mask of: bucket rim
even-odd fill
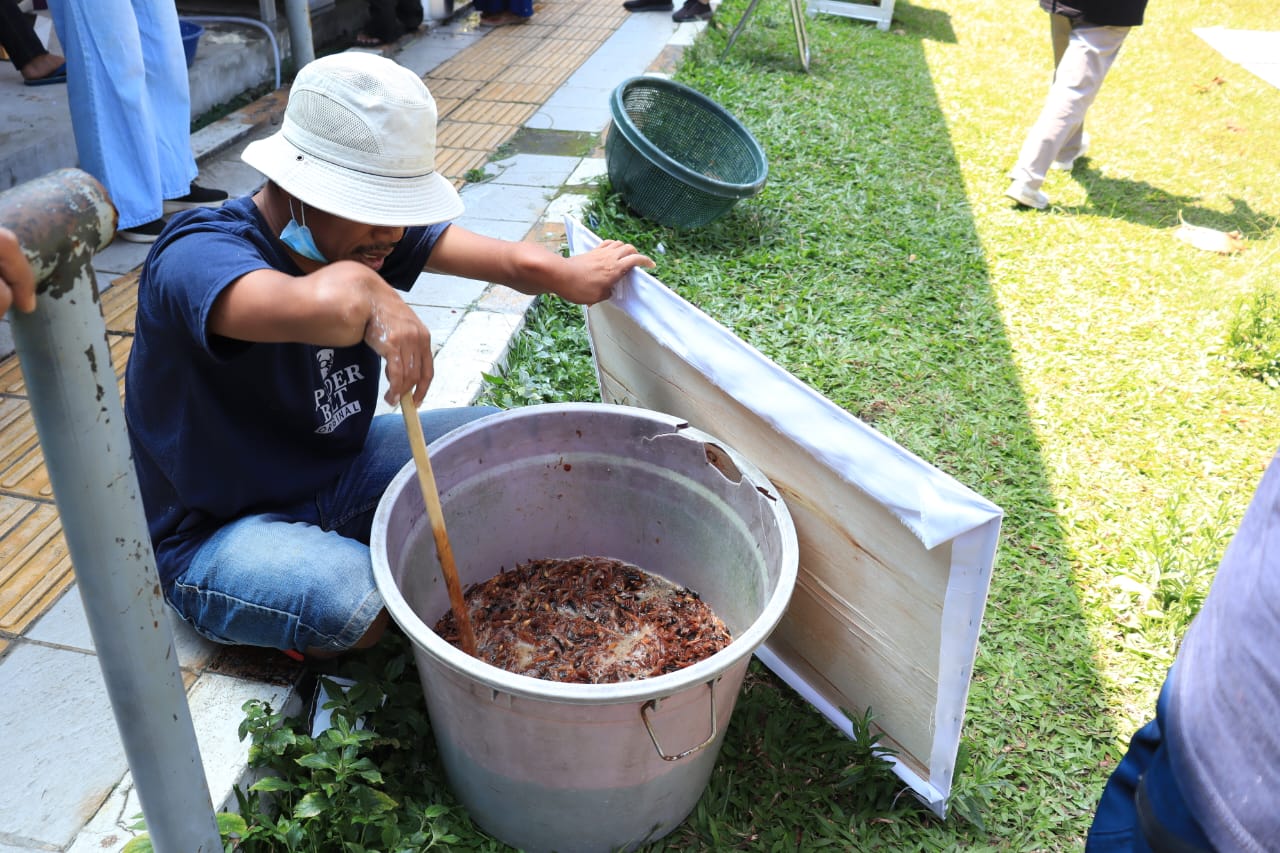
[[[392,618],[420,650],[445,667],[504,694],[565,704],[600,705],[640,702],[673,695],[693,686],[713,682],[743,658],[749,658],[768,638],[782,618],[790,602],[798,576],[798,542],[793,520],[780,492],[757,466],[719,439],[671,415],[637,407],[603,403],[548,403],[531,405],[492,414],[463,425],[430,443],[429,452],[435,452],[493,424],[494,420],[541,417],[550,413],[613,412],[650,420],[656,429],[711,443],[728,454],[735,466],[769,501],[782,541],[782,558],[778,581],[758,617],[723,649],[694,664],[674,672],[633,681],[596,684],[564,683],[513,673],[473,657],[441,638],[411,607],[396,582],[387,559],[387,523],[396,499],[409,483],[417,483],[416,467],[410,459],[387,487],[375,513],[370,540],[370,550],[376,586]]]

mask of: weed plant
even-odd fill
[[[1280,291],[1273,287],[1263,287],[1246,299],[1230,324],[1227,335],[1227,353],[1234,367],[1244,375],[1258,380],[1273,388],[1280,388]]]
[[[1150,717],[1160,684],[1280,434],[1280,394],[1274,381],[1275,303],[1257,294],[1280,278],[1280,92],[1219,55],[1193,32],[1202,26],[1255,29],[1270,18],[1272,0],[1151,4],[1145,25],[1132,33],[1089,116],[1091,156],[1045,182],[1052,204],[1045,213],[1017,208],[1002,195],[1021,138],[1040,108],[1051,71],[1048,20],[1035,3],[995,4],[964,0],[899,3],[890,32],[831,15],[809,18],[812,73],[800,71],[787,4],[763,0],[727,57],[724,45],[747,0],[724,0],[713,24],[685,54],[676,77],[716,100],[753,132],[768,153],[771,175],[762,193],[704,228],[679,233],[635,218],[606,183],[586,214],[598,235],[630,241],[657,260],[656,277],[837,404],[1001,506],[1006,514],[974,671],[949,818],[941,821],[915,803],[875,754],[873,709],[848,709],[864,737],[849,741],[757,663],[752,665],[710,784],[687,822],[648,850],[1079,850],[1104,783],[1135,729]],[[437,765],[409,664],[401,663],[402,701],[368,708],[375,738],[340,729],[335,739],[298,740],[283,720],[254,725],[255,753],[294,788],[250,791],[250,813],[273,800],[305,825],[332,814],[338,836],[365,847],[262,847],[266,849],[393,849],[417,832],[450,850],[504,850],[476,828],[452,798]],[[543,299],[502,375],[491,377],[486,399],[503,406],[599,398],[579,308]],[[1192,224],[1243,233],[1248,248],[1232,256],[1203,252],[1172,238],[1180,213]],[[378,813],[377,793],[337,803],[334,760],[303,757],[347,752],[346,778],[389,796],[397,806]],[[361,682],[392,688],[383,664]],[[295,816],[309,796],[316,814]]]

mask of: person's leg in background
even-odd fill
[[[122,230],[161,219],[163,195],[157,148],[158,135],[147,91],[147,72],[139,29],[130,0],[50,0],[57,33],[67,55],[69,104],[81,168],[101,181],[118,211],[118,228]]]
[[[176,8],[171,0],[50,0],[55,26],[68,55],[68,96],[81,168],[102,182],[118,212],[118,234],[126,240],[148,243],[158,238],[166,211],[198,206],[218,206],[228,197],[224,191],[204,189],[192,183],[198,171],[190,145],[191,112],[188,74]]]
[[[479,0],[473,3],[473,7],[482,13],[480,19],[482,24],[490,26],[499,26],[527,21],[533,14],[533,0]]]
[[[1082,121],[1075,131],[1067,137],[1053,165],[1069,171],[1076,158],[1083,156],[1087,152],[1088,142],[1084,134]],[[1055,77],[1066,51],[1072,27],[1071,20],[1064,16],[1050,13],[1051,37],[1054,53],[1054,61]]]
[[[403,32],[414,32],[422,25],[424,18],[423,0],[397,0],[395,13]]]
[[[1050,91],[1039,117],[1028,133],[1011,174],[1012,183],[1006,195],[1030,207],[1045,208],[1049,202],[1040,189],[1049,169],[1075,134],[1082,132],[1084,117],[1094,100],[1130,28],[1124,27],[1096,26],[1085,22],[1076,22],[1071,28],[1063,55],[1056,68]]]
[[[368,0],[368,17],[364,26],[355,39],[356,46],[375,47],[395,41],[403,32],[397,16],[397,0]]]
[[[49,53],[30,22],[14,0],[0,0],[0,42],[14,67],[30,85],[35,85],[38,81],[65,82],[66,77],[63,57]]]
[[[138,30],[145,70],[147,103],[156,137],[156,167],[162,199],[174,199],[187,195],[198,172],[190,142],[191,108],[188,72],[177,11],[174,3],[163,0],[131,0]]]

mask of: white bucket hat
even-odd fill
[[[397,226],[428,225],[456,218],[464,212],[463,204],[452,184],[435,170],[437,112],[435,102],[422,80],[414,72],[380,55],[351,51],[316,59],[302,68],[292,85],[280,132],[247,145],[241,158],[300,201],[337,216],[368,225]]]

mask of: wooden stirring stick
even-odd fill
[[[454,616],[458,624],[463,650],[471,656],[476,656],[476,641],[466,607],[446,529],[438,492],[433,474],[417,409],[412,397],[412,392],[406,392],[401,399],[401,406],[417,470],[420,487],[430,520],[436,548],[448,591]]]

